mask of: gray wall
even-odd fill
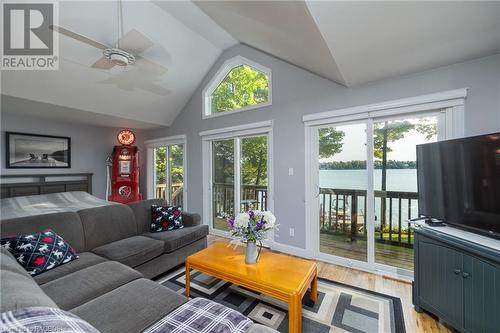
[[[113,146],[116,144],[116,135],[119,129],[107,127],[100,127],[73,123],[63,122],[30,116],[16,114],[9,110],[9,106],[3,105],[1,116],[1,141],[0,146],[1,174],[24,174],[57,173],[68,173],[89,172],[93,173],[93,194],[101,198],[105,198],[105,186],[106,182],[105,165],[105,159],[112,151]],[[72,167],[69,169],[6,169],[5,156],[5,131],[23,132],[30,133],[71,137],[71,163]],[[139,137],[141,133],[137,133]]]
[[[169,129],[151,131],[146,134],[149,139],[179,134],[187,134],[187,159],[188,199],[190,211],[202,213],[202,149],[199,135],[200,131],[274,119],[274,164],[275,214],[281,226],[276,239],[279,243],[305,248],[305,195],[304,128],[301,117],[307,114],[419,95],[460,88],[470,88],[466,104],[466,119],[465,130],[467,135],[500,131],[500,55],[495,56],[412,75],[366,84],[351,88],[347,88],[324,79],[252,48],[242,45],[238,45],[224,52],[209,72],[188,103]],[[202,118],[202,90],[224,61],[236,55],[242,55],[271,69],[273,77],[273,106],[204,120]],[[289,237],[289,227],[295,228],[295,237]],[[294,167],[294,176],[288,176],[288,167]]]

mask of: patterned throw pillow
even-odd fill
[[[32,277],[58,266],[69,262],[79,258],[74,249],[60,236],[50,229],[42,232],[29,235],[21,235],[8,237],[0,239],[0,245],[10,251],[16,259],[28,272]]]
[[[150,228],[150,232],[155,232],[168,231],[183,228],[182,219],[182,214],[181,207],[171,206],[173,207],[167,207],[155,205],[151,205],[152,218]]]
[[[87,322],[71,313],[57,308],[39,307],[28,307],[5,312],[0,314],[0,332],[47,332],[70,333],[98,333],[100,332]]]

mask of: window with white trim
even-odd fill
[[[147,150],[147,158],[148,198],[163,199],[172,205],[179,206],[186,210],[185,169],[186,164],[185,145],[185,136],[181,136],[152,140],[146,142]]]
[[[207,118],[236,112],[249,110],[266,106],[271,105],[272,101],[271,86],[271,70],[263,66],[240,56],[227,60],[203,92],[203,118]]]

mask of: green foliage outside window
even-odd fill
[[[170,166],[172,178],[172,184],[183,184],[183,154],[182,145],[171,145],[170,148]],[[156,184],[166,184],[166,155],[167,151],[166,147],[159,147],[155,149],[155,158]]]
[[[264,103],[268,101],[269,92],[268,81],[268,76],[264,73],[246,65],[242,65],[232,69],[214,91],[212,95],[211,105],[212,113],[218,113],[236,110],[248,106]]]

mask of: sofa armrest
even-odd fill
[[[196,226],[201,224],[201,217],[199,214],[195,213],[183,212],[182,214],[183,224],[185,227],[189,227]]]

